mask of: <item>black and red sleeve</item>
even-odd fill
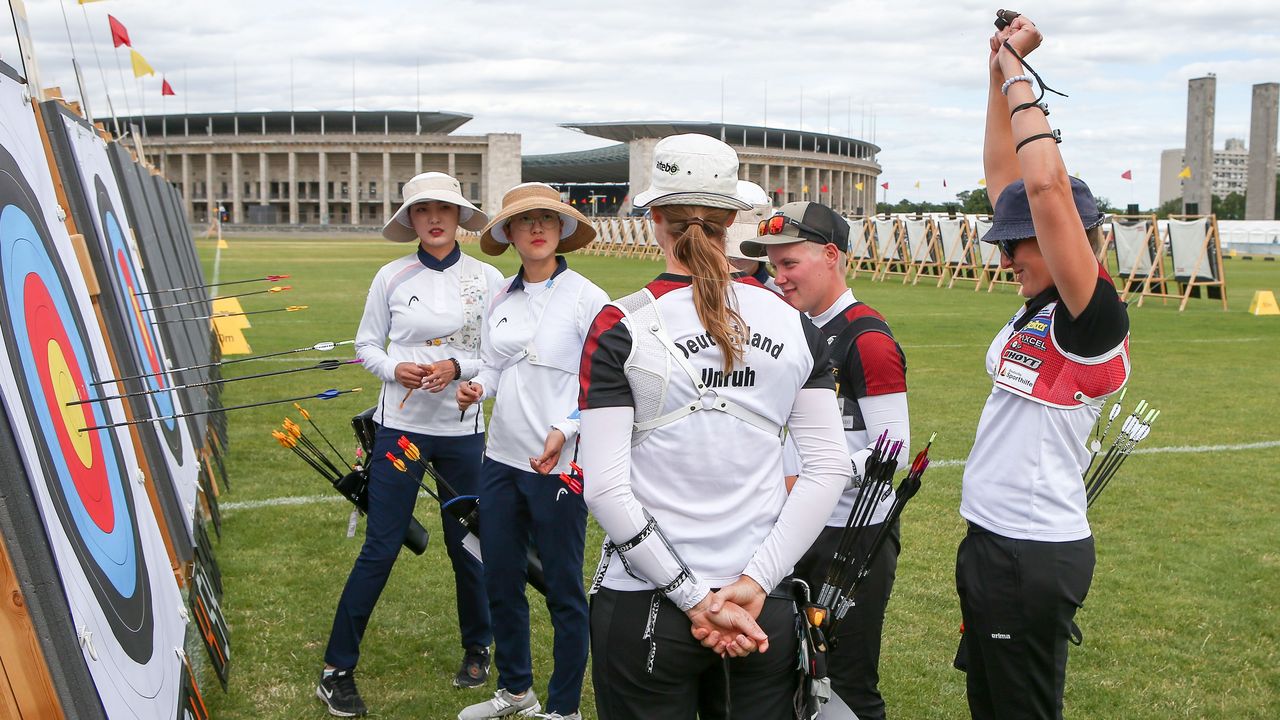
[[[809,376],[802,387],[806,389],[835,389],[835,382],[828,343],[822,333],[804,313],[798,313],[800,318],[807,346],[813,360],[813,366]]]
[[[905,358],[900,347],[892,337],[881,332],[868,331],[862,333],[850,347],[846,370],[841,377],[850,379],[841,381],[854,398],[907,392]]]
[[[631,351],[632,339],[629,330],[622,321],[624,313],[615,305],[606,305],[597,315],[592,324],[584,345],[579,374],[580,384],[579,410],[608,407],[634,407],[632,391],[625,374],[625,363]]]

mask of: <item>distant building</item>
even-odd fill
[[[720,123],[669,121],[566,124],[562,127],[616,142],[593,150],[521,157],[521,137],[517,134],[455,135],[473,116],[450,112],[363,111],[246,112],[161,115],[121,118],[122,124],[136,127],[149,162],[182,191],[188,222],[207,224],[221,207],[229,224],[372,227],[383,223],[402,201],[402,184],[417,173],[433,170],[450,173],[460,181],[464,196],[491,213],[508,189],[523,181],[543,181],[558,187],[566,199],[589,215],[614,215],[631,211],[630,195],[649,185],[654,145],[664,136],[695,131],[720,138],[738,150],[741,177],[760,184],[778,205],[797,200],[818,201],[850,215],[874,212],[880,166],[877,161],[878,146],[862,140],[823,133]]]
[[[846,215],[874,213],[877,187],[881,168],[877,160],[878,146],[862,140],[824,133],[711,122],[683,121],[648,121],[636,122],[568,123],[561,126],[618,143],[592,150],[523,157],[523,180],[540,181],[555,185],[576,204],[606,215],[630,211],[630,195],[646,188],[651,178],[653,149],[659,139],[676,134],[696,132],[719,138],[737,150],[740,162],[739,178],[757,183],[772,197],[775,205],[802,200],[821,202]]]
[[[495,207],[507,189],[520,182],[520,136],[516,134],[457,135],[452,132],[473,118],[469,114],[446,112],[373,111],[284,111],[171,115],[122,118],[125,123],[139,125],[147,159],[182,190],[189,222],[206,223],[221,206],[230,223],[312,225],[381,225],[401,201],[402,184],[420,171],[442,171],[459,178],[464,195],[484,209]]]
[[[1234,138],[1226,140],[1224,149],[1213,151],[1213,169],[1211,183],[1211,195],[1221,199],[1233,192],[1244,195],[1247,187],[1247,172],[1249,155],[1244,140]],[[1178,176],[1186,166],[1184,151],[1180,148],[1163,150],[1161,155],[1159,195],[1161,204],[1182,197],[1182,179]]]

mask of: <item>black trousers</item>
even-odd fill
[[[735,720],[791,720],[794,716],[794,696],[798,684],[795,609],[791,601],[768,597],[757,621],[770,640],[768,652],[724,660],[691,637],[691,624],[684,612],[654,591],[621,592],[602,588],[591,599],[592,677],[599,720],[686,720],[731,717]],[[650,633],[646,630],[655,596],[659,607]],[[723,692],[726,666],[728,675],[728,696]]]
[[[889,529],[889,535],[869,569],[869,574],[855,593],[855,602],[837,628],[837,640],[827,654],[828,670],[833,690],[856,714],[859,720],[885,720],[885,703],[878,689],[878,666],[884,617],[895,579],[897,559],[900,551],[900,525],[896,520]],[[815,600],[824,580],[844,527],[826,527],[796,566],[794,575],[806,581]],[[853,549],[854,557],[861,557],[868,552],[876,534],[883,525],[870,525],[861,533]]]
[[[965,629],[956,658],[956,667],[967,672],[967,694],[971,716],[976,720],[1061,719],[1069,640],[1073,630],[1073,617],[1086,598],[1096,561],[1092,537],[1070,542],[1043,542],[1009,539],[972,524],[957,552],[956,581]]]

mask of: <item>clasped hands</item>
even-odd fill
[[[767,652],[769,644],[768,636],[756,622],[768,593],[751,577],[742,576],[738,580],[714,593],[710,593],[686,613],[692,623],[691,634],[705,647],[712,649],[721,656],[743,657],[753,652]]]
[[[452,360],[447,359],[429,364],[423,364],[411,362],[402,362],[396,365],[395,372],[395,378],[398,383],[411,390],[424,389],[434,393],[440,392],[451,382],[457,378],[455,365]]]

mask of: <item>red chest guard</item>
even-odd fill
[[[1118,391],[1126,383],[1130,370],[1127,335],[1122,343],[1100,356],[1086,358],[1069,353],[1058,346],[1053,333],[1055,301],[1048,304],[1019,330],[1013,330],[1012,322],[997,337],[988,352],[987,365],[996,387],[1050,407],[1069,409],[1079,407]]]

